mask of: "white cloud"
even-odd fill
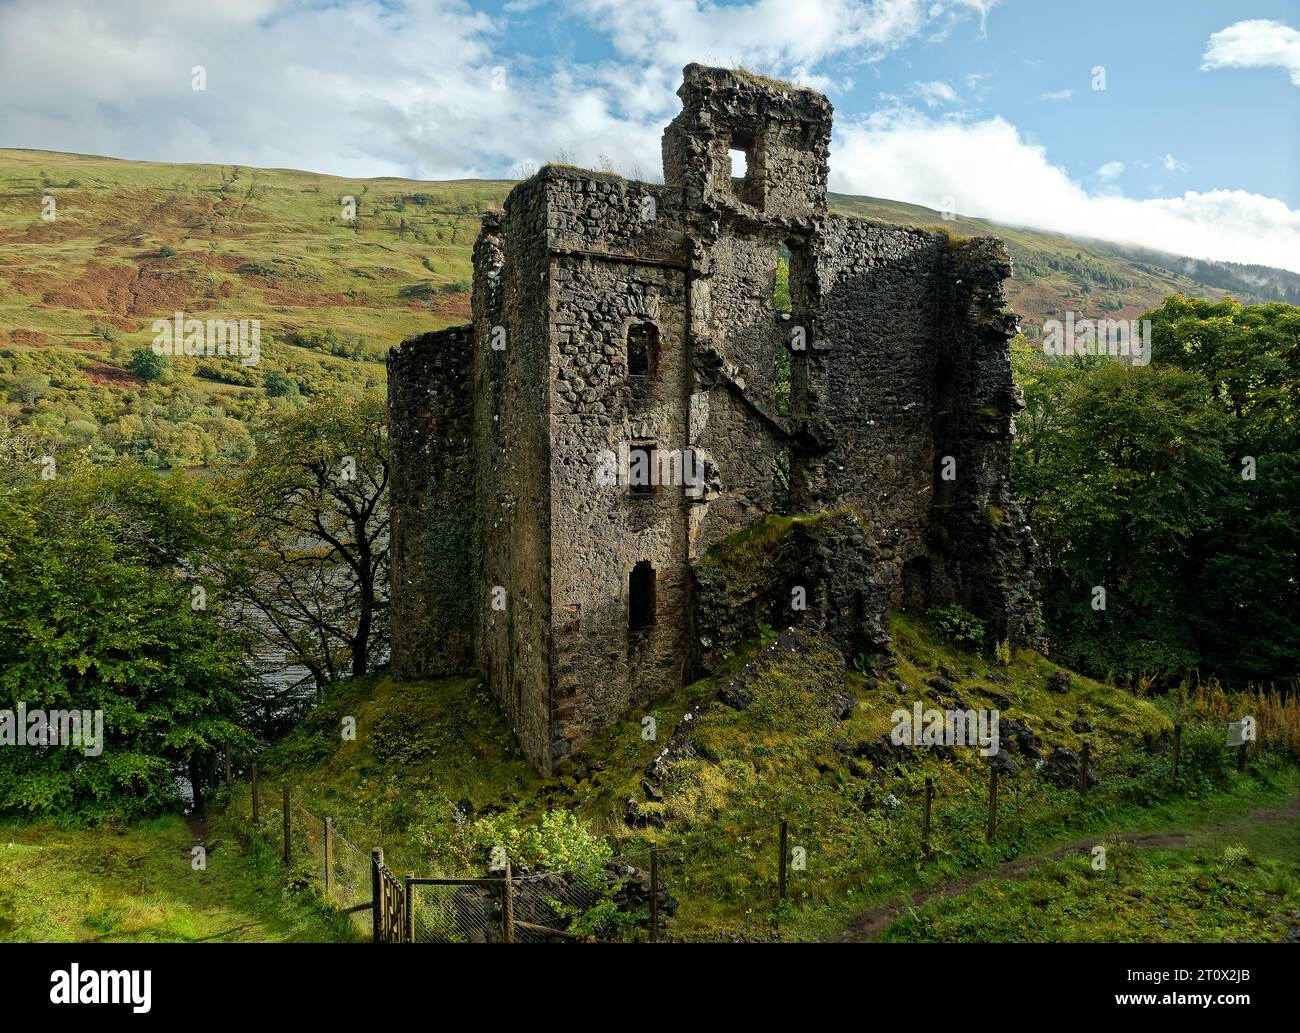
[[[569,0],[570,7],[611,39],[616,49],[626,57],[676,69],[692,62],[755,66],[788,75],[826,58],[843,55],[871,62],[917,38],[924,30],[975,13],[982,20],[1000,0],[791,0],[753,0],[749,3],[725,4],[702,0]]]
[[[1111,161],[1102,165],[1097,171],[1096,175],[1098,179],[1105,181],[1110,181],[1115,179],[1123,172],[1125,167],[1123,162],[1117,161]]]
[[[1059,102],[1071,99],[1074,93],[1074,89],[1068,88],[1060,90],[1044,93],[1040,95],[1040,99],[1047,101]]]
[[[1161,160],[1162,167],[1167,171],[1174,172],[1184,172],[1188,170],[1188,166],[1170,153],[1166,153]]]
[[[1289,72],[1293,84],[1300,87],[1300,32],[1283,23],[1264,19],[1250,19],[1237,22],[1211,35],[1201,65],[1202,70],[1256,67],[1279,67]]]
[[[1140,200],[1111,193],[1092,194],[1049,160],[1044,148],[1026,142],[1016,128],[1000,116],[973,124],[934,118],[916,111],[896,110],[838,126],[831,157],[833,190],[909,201],[940,210],[952,202],[962,214],[1078,235],[1142,245],[1192,257],[1274,265],[1300,272],[1300,211],[1291,210],[1283,201],[1240,190],[1188,191],[1180,196]]]
[[[933,108],[942,104],[950,104],[956,101],[957,95],[952,86],[945,82],[939,81],[913,83],[914,92],[929,106]]]
[[[3,0],[0,4],[0,96],[0,140],[10,145],[160,160],[300,167],[348,176],[386,175],[437,178],[501,175],[521,162],[541,163],[563,154],[578,164],[595,165],[607,154],[619,168],[653,175],[659,166],[659,135],[679,106],[675,94],[682,65],[692,60],[744,65],[824,89],[834,84],[814,68],[823,58],[870,62],[919,37],[928,26],[985,15],[999,0],[760,0],[732,5],[702,0],[564,0],[556,19],[583,20],[610,39],[619,57],[596,63],[508,59],[512,18],[528,18],[533,0],[514,0],[499,17],[483,14],[465,0],[351,0],[347,4],[291,0],[172,0],[162,12],[155,0]],[[191,67],[206,69],[207,91],[191,90]],[[507,90],[492,90],[493,70],[505,63]]]
[[[658,171],[661,128],[676,111],[680,65],[693,60],[738,64],[820,85],[819,61],[869,62],[962,18],[984,17],[997,0],[827,0],[715,3],[710,0],[563,0],[566,15],[609,37],[617,56],[597,63],[508,59],[512,17],[527,18],[532,0],[515,0],[500,16],[485,15],[463,0],[354,0],[349,4],[280,0],[173,0],[162,14],[154,0],[2,0],[0,18],[0,138],[6,145],[100,153],[157,160],[306,168],[350,177],[386,175],[428,179],[501,176],[521,162],[541,163],[565,155],[577,164],[596,166],[606,154],[621,171],[652,176]],[[1076,183],[1002,118],[975,123],[898,109],[856,123],[840,114],[831,164],[835,188],[941,207],[952,196],[963,213],[1135,242],[1193,255],[1300,267],[1300,216],[1280,201],[1241,191],[1216,191],[1142,202],[1122,197],[1099,169],[1099,197]],[[959,99],[949,82],[916,83],[912,95],[933,108]],[[191,90],[191,67],[207,69],[207,92]],[[493,70],[506,67],[506,89],[493,89]]]

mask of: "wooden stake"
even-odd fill
[[[414,943],[414,898],[412,882],[414,875],[413,871],[405,874],[403,887],[404,893],[404,929],[403,942]]]
[[[657,942],[658,912],[658,886],[657,863],[657,847],[653,845],[650,848],[650,942]]]
[[[289,785],[285,783],[282,790],[283,836],[283,862],[287,868],[291,863],[291,843],[290,796]]]
[[[382,848],[372,848],[372,916],[373,942],[383,942],[382,935],[383,926],[381,910],[382,906],[382,896],[381,867],[383,863],[383,853]]]
[[[1174,779],[1178,778],[1182,728],[1181,722],[1174,726],[1172,773]]]
[[[998,772],[996,766],[990,766],[989,797],[989,808],[987,832],[987,842],[992,843],[996,835],[998,784]]]
[[[931,856],[930,836],[931,832],[931,818],[933,794],[933,778],[926,777],[922,823],[922,838],[923,856],[928,860]]]
[[[504,939],[506,943],[514,943],[513,892],[510,862],[507,857],[505,864],[503,887],[503,927]]]
[[[787,892],[788,819],[782,819],[780,824],[779,847],[780,856],[779,865],[779,899],[786,900]]]
[[[259,809],[258,786],[257,765],[254,761],[251,765],[251,786],[252,820],[255,831],[259,823]]]
[[[331,898],[333,883],[333,829],[332,818],[326,816],[324,832],[324,893],[327,903]]]

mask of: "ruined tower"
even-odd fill
[[[1008,486],[1009,449],[1018,399],[1008,360],[1014,318],[1003,311],[1002,283],[1011,270],[1000,244],[828,215],[827,182],[832,105],[818,92],[740,72],[690,65],[678,92],[684,107],[663,134],[664,185],[552,165],[512,189],[502,213],[486,215],[474,252],[473,323],[406,340],[391,352],[393,674],[406,680],[481,670],[533,762],[546,773],[596,731],[682,681],[701,656],[695,564],[710,547],[775,512],[848,511],[859,529],[825,568],[814,616],[856,653],[885,647],[889,606],[919,609],[958,600],[1012,640],[1031,633],[1033,541]]]

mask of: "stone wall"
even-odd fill
[[[465,672],[473,663],[473,622],[471,600],[475,595],[478,522],[474,519],[472,492],[474,464],[471,443],[473,403],[468,375],[473,337],[472,327],[462,326],[413,337],[392,350],[388,358],[390,447],[394,459],[390,482],[392,671],[399,680],[439,677]]]
[[[663,483],[637,495],[630,492],[622,466],[634,444],[657,448],[659,457],[688,455],[685,273],[680,269],[585,257],[553,257],[552,361],[552,602],[554,609],[554,754],[556,758],[651,696],[682,683],[688,610],[686,487],[680,483]],[[630,625],[630,577],[639,562],[653,569],[655,606],[651,624],[634,629]],[[651,376],[628,376],[628,329],[649,323],[657,327],[658,345]],[[673,482],[674,466],[663,470]]]
[[[900,229],[827,215],[825,202],[831,105],[817,92],[742,73],[690,65],[679,93],[684,108],[663,133],[664,186],[566,167],[547,167],[511,192],[503,213],[486,216],[474,253],[473,326],[406,342],[392,354],[390,381],[394,452],[394,666],[400,677],[430,676],[468,664],[469,648],[532,761],[546,773],[590,736],[681,680],[762,624],[786,624],[791,588],[807,589],[807,618],[830,630],[849,655],[886,649],[890,606],[922,610],[956,600],[986,618],[1002,637],[1028,638],[1034,625],[1033,541],[1008,486],[1010,443],[1019,399],[1012,384],[1002,283],[1011,270],[997,241],[953,241],[943,232]],[[788,522],[785,541],[738,596],[708,552],[767,521],[774,511],[773,466],[789,456],[792,511],[835,515]],[[639,493],[626,483],[631,448],[653,446],[698,477]],[[444,524],[472,544],[461,555],[439,557],[428,546]],[[780,255],[789,253],[791,312],[778,313],[773,291]],[[467,603],[462,611],[443,589],[463,573]],[[777,359],[789,365],[789,403],[778,401]],[[463,509],[452,513],[443,489],[460,478]],[[643,355],[653,334],[651,368],[632,370],[630,351]],[[733,177],[732,149],[747,153],[748,174]],[[942,477],[945,456],[955,461],[955,479]]]
[[[829,636],[848,657],[871,656],[888,646],[888,629],[879,619],[888,607],[889,585],[879,577],[878,551],[859,514],[842,510],[813,517],[770,518],[716,546],[695,566],[696,588],[692,674],[707,674],[731,650],[757,634],[760,628],[780,629],[811,623]]]
[[[549,411],[549,281],[546,242],[546,185],[534,179],[513,190],[500,217],[486,216],[476,247],[473,292],[474,337],[472,371],[474,403],[473,442],[475,457],[474,491],[481,538],[481,593],[474,606],[476,662],[514,729],[523,750],[542,771],[550,771],[551,709],[550,635],[551,507]]]

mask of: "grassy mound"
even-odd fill
[[[1008,665],[951,647],[926,620],[898,614],[892,622],[896,666],[880,673],[847,669],[838,651],[812,634],[768,632],[728,659],[718,673],[655,701],[645,713],[632,713],[592,741],[553,780],[538,777],[520,754],[488,693],[475,678],[399,686],[386,679],[341,684],[303,726],[261,760],[267,785],[288,780],[301,803],[318,816],[330,815],[361,848],[382,844],[394,869],[445,875],[482,873],[491,848],[503,845],[518,864],[554,864],[615,854],[644,869],[650,844],[658,846],[661,877],[680,905],[668,927],[679,938],[812,938],[840,929],[865,907],[892,895],[940,882],[1082,833],[1189,818],[1210,799],[1276,800],[1295,790],[1294,770],[1262,753],[1240,777],[1233,772],[1218,728],[1185,727],[1181,778],[1170,777],[1169,717],[1159,704],[1075,675],[1067,692],[1052,691],[1047,682],[1060,669],[1035,652],[1016,652]],[[986,844],[988,766],[972,748],[886,749],[893,711],[919,701],[938,707],[935,695],[976,708],[995,708],[1041,737],[1043,754],[1090,744],[1099,780],[1083,802],[1073,785],[1056,785],[1027,757],[1001,781],[998,837]],[[788,820],[789,847],[802,849],[807,866],[790,872],[788,900],[775,899],[780,820]],[[925,778],[936,780],[931,859],[924,858],[919,834]],[[340,737],[345,717],[356,718],[356,741]],[[236,794],[230,817],[237,821],[246,803]]]

